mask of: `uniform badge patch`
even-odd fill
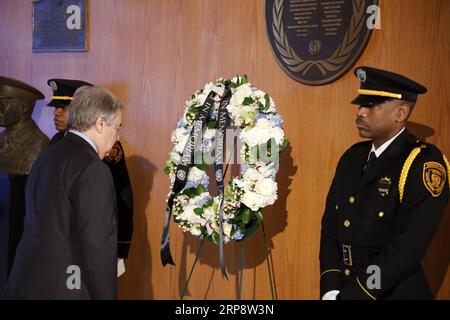
[[[105,159],[110,162],[115,163],[117,163],[122,159],[123,155],[123,151],[117,142],[116,142],[113,147],[109,152],[107,157]]]
[[[378,183],[378,191],[382,197],[385,197],[387,195],[388,195],[391,184],[391,178],[385,177],[383,178],[381,178]]]
[[[446,172],[443,166],[436,162],[428,162],[424,164],[423,171],[423,178],[424,184],[428,191],[435,197],[439,196],[442,192],[445,186],[446,182]]]

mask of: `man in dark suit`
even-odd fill
[[[112,147],[117,139],[121,125],[123,104],[107,90],[92,86],[85,86],[78,89],[71,104],[69,119],[70,130],[62,141],[46,150],[34,163],[26,185],[26,212],[23,235],[19,245],[14,263],[5,291],[5,297],[9,299],[114,299],[116,295],[117,257],[117,229],[116,225],[117,213],[114,185],[110,171],[102,160]]]
[[[358,106],[356,123],[360,136],[371,140],[358,143],[346,151],[340,160],[328,194],[325,211],[322,220],[320,255],[321,276],[320,281],[322,300],[347,299],[431,299],[432,295],[421,267],[421,262],[446,207],[449,193],[448,172],[448,162],[436,146],[418,140],[404,128],[419,95],[427,91],[425,87],[401,75],[369,67],[359,67],[355,73],[361,83],[358,97],[352,102]]]
[[[125,160],[125,154],[122,145],[118,139],[108,154],[103,160],[106,165],[110,168],[113,178],[117,197],[118,219],[118,277],[125,272],[125,266],[124,261],[128,256],[133,230],[133,198],[130,180]],[[55,127],[58,131],[52,138],[50,144],[52,145],[60,141],[67,132],[68,124],[69,104],[77,88],[86,85],[91,86],[92,84],[81,80],[65,79],[49,79],[47,82],[54,92],[51,100],[47,105],[55,108],[54,113],[54,121]]]

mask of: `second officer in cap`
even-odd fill
[[[449,169],[448,161],[436,146],[420,141],[406,130],[405,125],[415,105],[418,95],[427,92],[425,87],[401,75],[375,68],[361,67],[354,72],[362,84],[353,103],[359,106],[356,113],[356,125],[360,136],[369,140],[355,144],[343,154],[338,164],[327,198],[322,222],[320,252],[320,285],[321,297],[326,300],[343,299],[429,299],[433,297],[421,265],[421,261],[436,230],[448,201],[449,191],[448,173]]]
[[[125,271],[124,261],[128,256],[133,230],[133,199],[131,186],[128,171],[126,166],[124,150],[119,140],[117,141],[108,155],[103,159],[104,163],[110,168],[114,182],[116,191],[118,214],[118,277]],[[51,145],[56,143],[62,139],[67,131],[69,108],[75,92],[80,86],[92,86],[92,84],[81,80],[65,79],[51,79],[47,82],[54,92],[51,100],[47,105],[51,107],[55,107],[54,114],[54,120],[55,128],[59,131],[51,139]]]

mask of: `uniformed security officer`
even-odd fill
[[[114,181],[117,199],[118,219],[118,277],[125,271],[124,261],[128,256],[133,230],[133,201],[131,185],[125,161],[124,151],[120,141],[117,141],[108,155],[103,161],[110,168]],[[84,81],[68,79],[51,79],[46,81],[53,91],[53,95],[51,100],[47,105],[51,107],[55,107],[54,116],[54,121],[55,127],[58,131],[51,140],[51,145],[55,144],[63,138],[67,130],[69,109],[69,105],[77,88],[87,85],[93,85]]]
[[[356,116],[356,125],[361,137],[371,139],[354,145],[344,153],[340,160],[327,197],[326,206],[322,221],[320,252],[320,274],[321,297],[326,300],[343,299],[428,299],[434,298],[421,267],[421,262],[446,207],[449,194],[448,161],[436,146],[418,140],[404,128],[419,95],[427,92],[425,87],[401,75],[369,67],[360,67],[354,71],[361,83],[358,96],[352,103],[359,106]]]

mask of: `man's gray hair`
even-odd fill
[[[107,125],[111,125],[117,115],[118,111],[124,109],[124,104],[109,91],[103,88],[92,86],[83,86],[77,89],[69,106],[69,114],[68,125],[69,129],[73,129],[82,132],[86,131],[94,125],[99,117],[105,118]]]

